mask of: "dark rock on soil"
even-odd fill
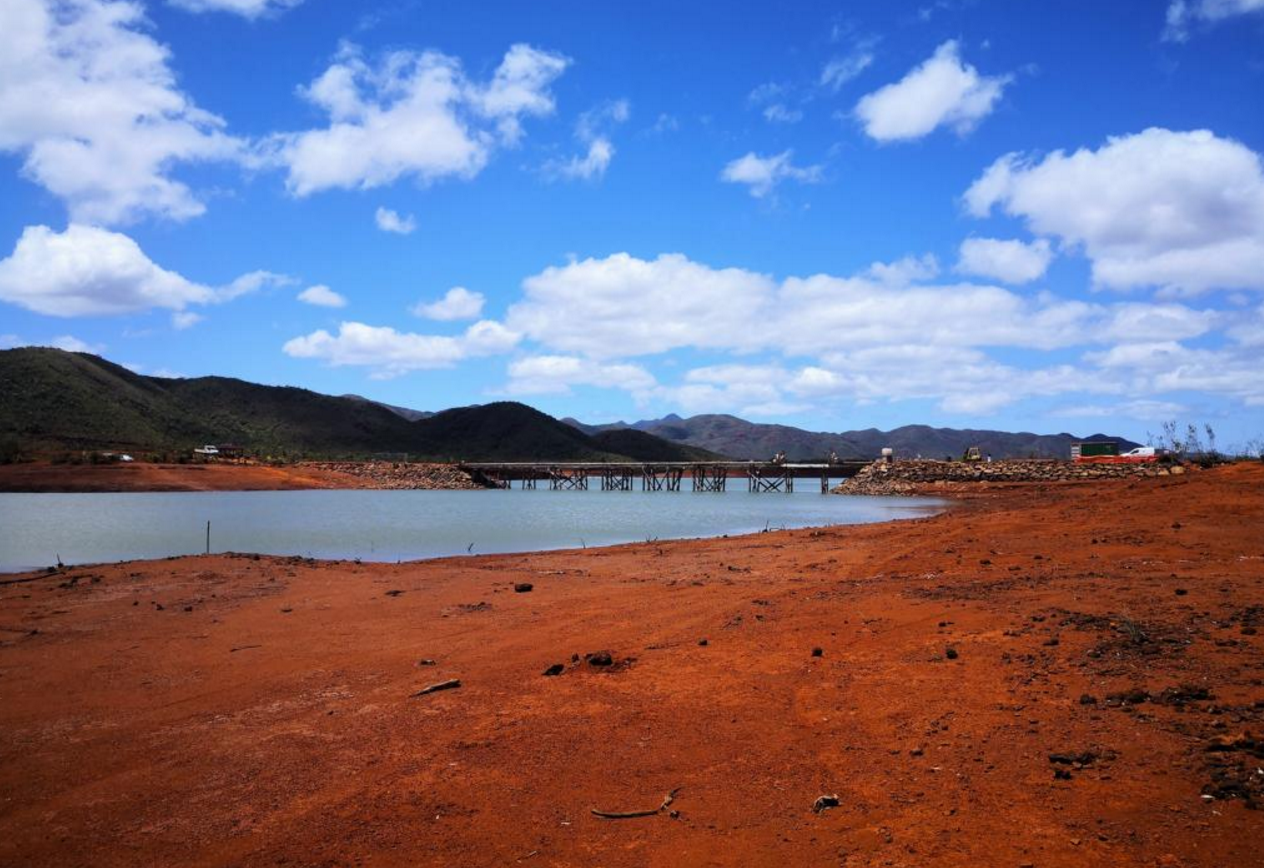
[[[533,584],[529,583],[516,583],[513,590],[517,593],[525,593],[533,591]]]
[[[555,663],[542,672],[543,676],[549,677],[561,675],[565,668],[563,663]]]
[[[600,651],[585,655],[585,660],[590,666],[599,667],[607,667],[613,665],[613,658],[611,652],[607,651]]]

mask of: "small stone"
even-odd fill
[[[699,639],[697,644],[704,647],[709,645],[707,637]]]
[[[533,591],[533,584],[523,582],[525,583],[515,583],[514,590],[517,593],[525,593]]]
[[[914,757],[919,757],[924,754],[924,750],[921,746],[913,748],[909,751],[910,755]]]
[[[585,659],[591,666],[598,667],[607,667],[613,665],[613,658],[611,652],[607,651],[595,652],[585,655]]]
[[[1054,769],[1054,780],[1072,780],[1072,775],[1070,771],[1065,769]]]
[[[1095,696],[1088,694],[1082,694],[1079,700],[1079,704],[1084,705],[1095,705],[1099,702]]]
[[[829,808],[837,807],[841,804],[838,794],[829,794],[820,796],[814,801],[812,809],[814,813],[819,813]]]
[[[424,667],[433,666],[437,665],[435,659],[423,658],[417,662],[418,667]]]
[[[543,676],[550,677],[561,675],[565,668],[563,663],[555,663],[542,672]]]
[[[819,658],[823,656],[823,649],[820,647],[814,647],[811,652],[811,656],[815,658]]]
[[[1183,588],[1175,588],[1175,596],[1184,596],[1188,593],[1187,589]]]
[[[946,659],[953,660],[958,659],[959,655],[958,651],[952,647],[948,647],[945,652]]]

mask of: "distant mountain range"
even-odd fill
[[[383,404],[355,395],[331,396],[291,387],[266,386],[224,377],[181,379],[142,376],[97,356],[45,348],[0,350],[0,437],[18,450],[35,453],[73,450],[180,451],[205,443],[235,443],[254,453],[282,457],[367,457],[392,453],[430,460],[582,460],[688,461],[717,458],[765,459],[782,450],[793,460],[823,459],[833,451],[842,459],[870,459],[889,446],[903,456],[958,457],[971,445],[998,458],[1028,456],[1068,457],[1073,441],[1111,438],[1127,448],[1137,445],[1123,438],[1095,434],[1084,437],[908,426],[885,432],[873,429],[835,433],[811,432],[788,426],[754,423],[729,415],[670,416],[630,424],[586,425],[570,418],[560,421],[521,403],[503,402],[431,412]]]
[[[617,430],[589,435],[525,405],[509,401],[430,413],[382,405],[357,396],[334,397],[296,388],[267,386],[221,377],[174,379],[142,376],[97,356],[45,348],[22,348],[0,351],[0,435],[20,451],[46,453],[71,450],[182,451],[201,444],[235,443],[257,454],[291,457],[362,457],[401,453],[418,460],[697,460],[714,456],[686,444],[665,441],[646,432]]]
[[[726,455],[736,459],[765,459],[783,450],[790,460],[824,459],[834,452],[842,459],[867,459],[877,457],[885,447],[892,447],[898,456],[935,458],[960,457],[968,447],[976,446],[997,458],[1020,457],[1069,457],[1071,444],[1084,440],[1116,440],[1124,449],[1139,445],[1125,438],[1096,434],[1080,437],[1065,433],[1045,435],[987,430],[938,428],[922,425],[910,425],[883,432],[873,428],[836,433],[812,432],[785,425],[753,423],[731,415],[699,415],[687,418],[672,414],[660,419],[602,425],[587,425],[571,418],[562,420],[588,434],[621,430],[634,430],[649,433],[665,440]]]

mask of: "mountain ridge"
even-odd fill
[[[635,430],[656,435],[661,438],[721,453],[740,460],[765,459],[782,450],[790,460],[824,459],[832,452],[842,459],[866,459],[878,457],[884,447],[894,448],[897,455],[931,457],[960,457],[967,448],[978,445],[982,453],[998,458],[1035,457],[1068,458],[1072,443],[1097,439],[1118,441],[1122,449],[1140,445],[1126,438],[1098,433],[1082,437],[1063,432],[1052,434],[975,429],[938,428],[926,425],[906,425],[887,431],[871,428],[840,432],[815,432],[780,424],[751,422],[729,414],[704,414],[683,418],[673,413],[658,419],[590,425],[569,418],[561,420],[591,434],[622,429]]]

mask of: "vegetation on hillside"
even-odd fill
[[[424,460],[619,460],[651,455],[656,460],[687,460],[696,450],[648,437],[629,444],[638,454],[624,452],[520,403],[507,402],[453,409],[410,421],[391,408],[356,397],[334,397],[296,388],[265,386],[223,377],[175,379],[142,376],[94,355],[43,348],[0,350],[0,441],[9,453],[54,453],[67,451],[183,452],[203,443],[234,443],[257,455],[279,457],[366,457],[389,454]]]

